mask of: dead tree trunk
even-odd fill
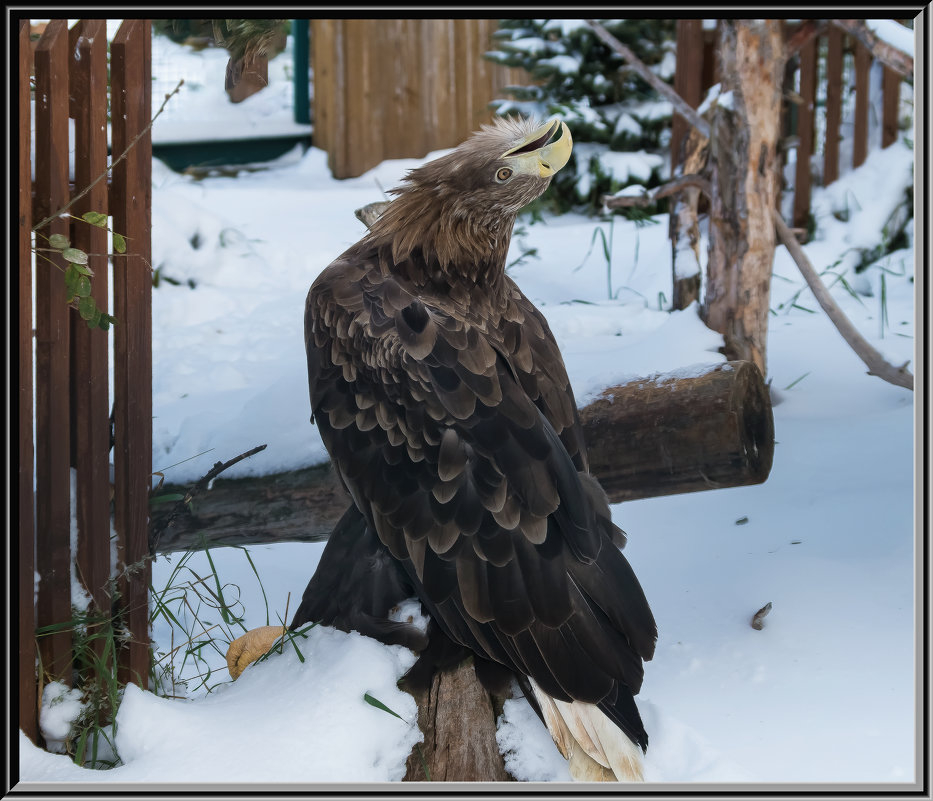
[[[702,267],[700,259],[700,243],[699,210],[702,191],[696,187],[688,187],[673,197],[670,215],[669,232],[672,248],[672,281],[673,287],[672,308],[676,310],[685,309],[700,297]],[[684,148],[683,167],[677,170],[685,175],[704,173],[708,156],[708,140],[695,129],[691,128],[683,143]]]
[[[712,197],[710,220],[710,247],[705,298],[701,312],[706,325],[723,334],[727,358],[753,361],[766,376],[766,344],[771,275],[775,238],[771,212],[778,185],[777,162],[784,57],[780,22],[776,20],[722,20],[719,51],[723,91],[715,110],[710,146]]]

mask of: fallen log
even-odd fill
[[[769,393],[758,368],[750,361],[727,362],[694,374],[672,373],[634,381],[604,391],[601,396],[580,411],[592,473],[597,477],[611,501],[615,502],[696,491],[762,483],[770,472],[773,454],[774,432]]]
[[[759,370],[749,362],[728,362],[703,369],[639,379],[607,390],[580,412],[592,473],[600,480],[611,502],[759,483],[766,479],[772,462],[774,434],[769,395]],[[215,479],[212,489],[199,495],[182,514],[159,505],[153,506],[150,519],[150,542],[154,552],[162,553],[223,545],[241,545],[291,541],[324,541],[351,500],[328,464],[301,470],[257,478]],[[187,488],[165,485],[160,492],[187,494]]]

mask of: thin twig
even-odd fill
[[[712,191],[709,180],[700,174],[688,174],[679,177],[651,191],[646,191],[641,195],[619,196],[607,195],[603,197],[603,203],[607,208],[640,207],[650,206],[658,200],[678,193],[686,188],[693,187],[698,189],[709,198]]]
[[[706,137],[710,137],[710,126],[674,89],[659,78],[628,48],[599,23],[594,20],[587,19],[586,21],[602,41],[621,56],[631,68],[664,97],[669,100],[680,115]]]
[[[169,515],[151,527],[149,534],[150,555],[154,557],[156,548],[163,532],[182,514],[188,510],[188,506],[195,496],[206,489],[212,480],[221,473],[244,459],[264,450],[268,445],[263,444],[241,454],[226,462],[216,462],[210,471],[189,488],[183,499],[177,502]]]
[[[102,173],[83,190],[59,210],[44,219],[32,227],[33,233],[59,217],[71,208],[75,203],[86,195],[118,165],[129,153],[136,144],[151,128],[155,121],[164,110],[170,98],[178,93],[185,80],[181,78],[172,93],[166,94],[162,105],[146,126],[136,135],[117,159],[110,164],[106,170]]]
[[[892,384],[913,390],[915,377],[907,370],[907,363],[899,367],[892,365],[872,346],[862,336],[837,305],[778,211],[774,209],[772,213],[777,235],[793,258],[818,302],[845,340],[869,369],[869,374],[874,375]]]

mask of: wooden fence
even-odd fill
[[[69,31],[66,20],[51,20],[36,43],[31,42],[29,22],[21,19],[18,42],[19,91],[18,436],[19,726],[37,741],[38,688],[51,678],[72,684],[72,634],[67,629],[36,638],[36,631],[68,623],[72,618],[72,568],[99,612],[116,613],[131,636],[116,658],[120,678],[147,687],[149,674],[147,525],[151,464],[151,141],[147,129],[151,104],[151,32],[148,20],[126,20],[111,44],[109,112],[114,165],[109,180],[100,180],[82,197],[77,196],[108,170],[108,78],[106,21],[81,19]],[[92,298],[118,321],[108,332],[91,328],[67,302],[62,255],[45,249],[52,234],[68,236],[72,246],[89,253]],[[126,255],[108,256],[108,231],[76,219],[88,211],[109,213],[112,229],[126,237]],[[76,547],[72,551],[72,468],[75,475]],[[111,492],[116,540],[116,564],[111,564]],[[109,387],[108,336],[113,336],[113,388]],[[110,480],[111,422],[110,388],[113,400],[113,485]],[[113,308],[108,310],[108,293],[112,285]],[[31,126],[30,106],[34,101],[35,123]],[[66,207],[71,217],[57,213]]]
[[[865,45],[839,28],[829,24],[820,35],[811,37],[789,61],[785,76],[784,139],[795,141],[796,161],[794,184],[793,225],[805,230],[809,214],[812,183],[811,160],[814,153],[823,153],[820,185],[827,186],[837,179],[840,173],[840,129],[844,97],[854,94],[854,122],[852,140],[852,167],[858,167],[868,155],[869,108],[869,73],[874,59]],[[700,105],[708,89],[719,80],[716,59],[717,29],[703,29],[702,19],[677,21],[677,61],[674,88],[694,109]],[[886,147],[896,141],[901,76],[885,65],[883,73],[883,110],[881,146]],[[687,131],[687,123],[675,114],[672,127],[672,165],[676,165],[680,157],[680,144]],[[816,141],[817,96],[825,99],[825,125],[822,142]],[[800,29],[796,25],[784,24],[786,42]],[[853,69],[846,71],[843,64],[847,56],[855,63]],[[782,164],[786,163],[786,146],[782,154]]]
[[[525,73],[485,60],[481,55],[492,48],[491,36],[497,28],[497,20],[465,19],[354,19],[348,20],[316,19],[311,22],[311,43],[314,78],[314,145],[327,151],[332,174],[338,178],[355,177],[388,158],[420,158],[434,150],[456,146],[493,116],[487,106],[509,84],[529,78]]]

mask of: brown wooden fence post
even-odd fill
[[[855,87],[856,91],[855,110],[855,125],[853,141],[853,167],[858,167],[866,160],[868,151],[869,90],[869,73],[872,59],[870,51],[860,42],[855,43]]]
[[[52,265],[44,258],[38,258],[36,280],[36,431],[37,551],[36,564],[40,579],[36,621],[38,628],[71,620],[70,553],[69,364],[69,310],[62,273],[66,266],[59,256],[49,253]],[[41,219],[62,208],[68,200],[68,33],[65,19],[49,21],[35,51],[36,95],[35,124],[36,156],[36,210]],[[67,631],[41,637],[39,645],[44,673],[71,685],[71,634]],[[37,246],[44,246],[52,234],[69,235],[68,223],[57,218],[36,234]]]
[[[883,115],[881,147],[886,148],[897,140],[899,127],[898,122],[898,117],[900,101],[900,92],[901,76],[895,71],[885,66],[883,72]]]
[[[21,20],[18,39],[19,89],[19,231],[19,244],[17,272],[18,294],[18,440],[17,546],[18,566],[18,620],[19,726],[33,742],[38,741],[34,587],[35,555],[33,405],[32,234],[31,130],[30,123],[32,51],[30,45],[30,26],[28,20]]]
[[[823,186],[828,186],[839,177],[839,128],[841,120],[841,107],[843,90],[842,83],[842,68],[843,32],[835,26],[830,26],[827,35],[828,43],[826,73],[826,121],[824,151]]]
[[[152,566],[147,557],[148,496],[151,483],[152,401],[151,358],[151,137],[148,132],[137,141],[125,159],[113,169],[111,204],[114,230],[127,237],[126,257],[116,259],[114,270],[114,368],[115,424],[114,428],[115,510],[119,564],[123,571],[119,585],[125,624],[133,636],[121,661],[120,679],[147,687],[149,666],[148,594]],[[148,124],[151,114],[151,28],[149,20],[126,20],[111,43],[112,137],[114,157],[119,156]]]
[[[814,118],[817,65],[817,39],[815,36],[802,46],[800,52],[800,94],[802,101],[798,107],[797,122],[797,143],[793,212],[793,226],[806,229],[810,210],[811,177],[810,172],[810,159],[813,152],[814,132]]]
[[[704,69],[704,39],[701,19],[678,19],[676,30],[676,68],[674,80],[674,90],[693,108],[698,108],[703,98],[702,80]],[[672,173],[681,160],[681,144],[689,129],[689,125],[676,111],[672,117],[671,140],[671,155]]]
[[[91,330],[78,314],[71,313],[71,425],[73,445],[72,464],[77,474],[76,512],[78,531],[76,560],[78,578],[91,596],[97,609],[109,613],[110,604],[106,591],[110,570],[109,413],[108,334],[100,329]],[[81,20],[70,31],[71,75],[71,111],[75,121],[75,187],[80,192],[107,170],[107,45],[105,20]],[[89,254],[88,266],[93,270],[92,295],[99,309],[106,312],[108,297],[107,230],[75,220],[72,224],[72,243]],[[108,213],[107,181],[101,181],[71,209],[76,217],[90,211]],[[95,641],[102,654],[104,638]]]

